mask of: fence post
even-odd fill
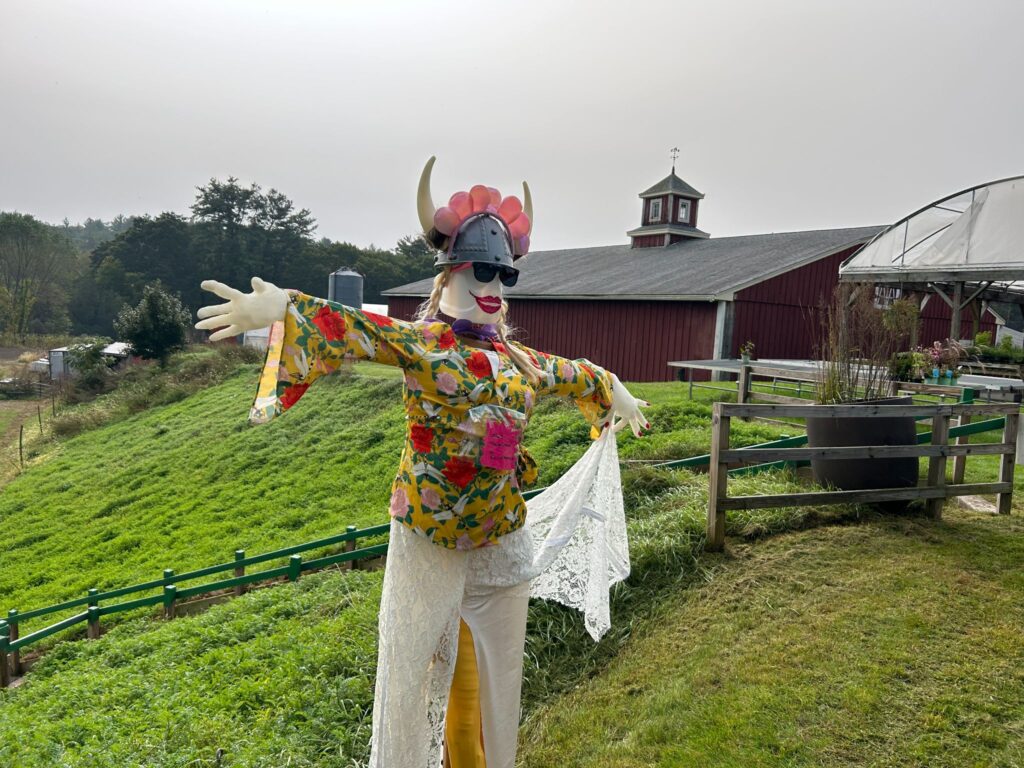
[[[6,688],[10,685],[11,677],[8,662],[8,650],[10,641],[8,635],[9,628],[5,621],[0,621],[0,688]]]
[[[999,475],[998,482],[1013,484],[1016,455],[1016,445],[1018,432],[1019,412],[1005,415],[1002,443],[1014,446],[1013,453],[1001,455]],[[1012,489],[1007,492],[997,494],[997,513],[1009,515],[1011,511]]]
[[[343,548],[345,552],[353,552],[356,548],[356,538],[354,537],[347,541],[346,541]],[[346,569],[351,570],[355,569],[356,565],[354,560],[350,560],[345,562],[343,567]],[[353,533],[358,529],[353,525],[346,526],[346,533]]]
[[[15,641],[19,638],[18,613],[17,609],[11,609],[8,611],[7,626],[7,633],[11,642]],[[15,676],[23,674],[20,650],[11,651],[11,661],[13,673]]]
[[[741,362],[740,370],[738,379],[737,394],[737,403],[743,404],[747,402],[749,398],[750,392],[751,375],[749,365]]]
[[[175,615],[176,587],[174,584],[164,585],[163,599],[164,617],[167,619],[173,619]]]
[[[101,632],[99,622],[99,613],[97,596],[98,592],[98,588],[90,588],[88,591],[89,600],[87,606],[88,619],[87,630],[87,639],[99,639]]]
[[[962,484],[965,476],[966,455],[954,457],[953,463],[952,484]],[[975,393],[973,389],[969,388],[963,388],[960,402],[967,404],[973,403]],[[958,419],[957,426],[963,426],[971,422],[971,416],[968,414],[961,414]],[[970,435],[962,435],[957,438],[956,445],[968,444],[970,439]]]
[[[945,489],[946,481],[946,466],[947,456],[931,456],[929,460],[928,487]],[[948,444],[949,424],[950,416],[939,411],[932,418],[932,433],[931,444],[940,446]],[[941,519],[942,510],[945,500],[945,495],[927,500],[927,511],[933,519],[937,520]]]
[[[302,556],[297,554],[295,554],[289,558],[287,579],[292,582],[299,580],[300,574],[301,574]]]
[[[237,597],[243,595],[246,591],[246,585],[243,584],[234,586],[234,593]],[[245,559],[245,550],[239,549],[235,550],[234,557],[236,563]],[[234,570],[234,574],[237,578],[245,575],[245,569],[244,565],[237,565]]]
[[[729,445],[730,417],[723,414],[722,403],[716,402],[713,406],[711,449],[709,468],[709,491],[706,542],[705,548],[709,551],[720,551],[724,548],[725,528],[725,510],[720,508],[722,502],[727,496],[728,467],[719,460],[721,450],[727,450]]]

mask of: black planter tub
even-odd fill
[[[915,419],[908,416],[886,417],[810,417],[805,420],[809,447],[916,445]],[[843,490],[913,487],[918,484],[919,470],[918,457],[876,459],[815,459],[811,461],[812,472],[815,482],[824,487]],[[851,405],[913,405],[911,397],[896,397],[884,399],[847,403]],[[904,508],[907,502],[886,502],[883,506],[888,509]]]

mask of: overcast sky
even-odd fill
[[[434,196],[438,206],[453,192],[481,182],[518,195],[522,178],[530,182],[535,204],[534,250],[626,242],[625,231],[639,224],[639,192],[668,175],[670,147],[679,146],[678,174],[707,195],[698,224],[714,236],[888,223],[939,197],[977,183],[1024,172],[1024,2],[987,0],[744,2],[467,2],[217,1],[0,1],[0,210],[19,210],[51,222],[189,209],[195,186],[230,175],[279,190],[314,214],[322,237],[387,247],[416,229],[415,186],[424,161],[435,153]]]

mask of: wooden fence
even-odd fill
[[[724,547],[726,512],[731,509],[750,509],[822,504],[859,503],[922,499],[927,500],[929,514],[938,518],[946,498],[959,495],[997,494],[997,512],[1008,515],[1011,505],[1020,404],[886,405],[770,405],[715,403],[713,408],[706,549],[716,552]],[[925,456],[929,461],[927,483],[916,487],[863,490],[828,490],[802,493],[755,496],[728,496],[728,465],[744,462],[804,461],[814,459],[859,459]],[[907,446],[854,446],[827,448],[797,447],[760,447],[729,449],[730,418],[776,418],[843,417],[885,417],[902,416],[931,420],[930,443]],[[963,468],[958,465],[953,484],[946,483],[947,457],[962,457],[961,462],[971,455],[997,455],[1001,457],[997,482],[962,484]],[[1002,443],[968,444],[964,438],[951,445],[951,417],[957,417],[961,437],[978,430],[978,426],[967,423],[972,416],[1002,416]]]

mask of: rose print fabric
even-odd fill
[[[446,323],[440,321],[404,322],[292,291],[285,320],[272,326],[267,355],[249,420],[254,424],[265,423],[294,405],[316,379],[335,370],[346,359],[368,360],[402,367],[405,372],[403,395],[408,427],[406,443],[393,486],[389,510],[392,517],[441,546],[456,549],[470,549],[495,543],[500,536],[522,527],[527,509],[519,487],[536,481],[537,466],[520,442],[536,397],[551,395],[573,399],[594,428],[610,413],[612,380],[604,370],[586,360],[574,361],[521,347],[542,371],[542,381],[535,387],[519,372],[500,345],[492,352],[462,344]]]

